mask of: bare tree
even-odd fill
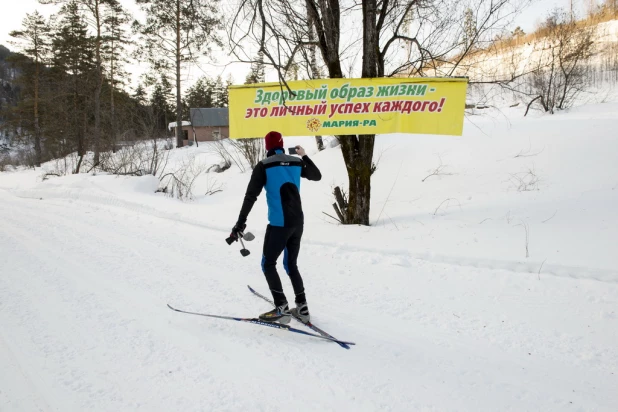
[[[248,163],[252,169],[263,159],[266,157],[266,153],[264,145],[263,139],[259,138],[250,138],[248,139],[230,139],[229,143]]]
[[[530,52],[522,49],[515,33],[508,39],[502,39],[499,45],[479,52],[467,65],[477,68],[469,71],[477,79],[484,79],[479,81],[473,79],[470,83],[476,86],[491,85],[499,85],[502,91],[506,90],[527,100],[528,104],[524,116],[537,103],[545,111],[553,114],[556,109],[564,109],[570,107],[578,96],[592,81],[590,74],[590,59],[596,48],[593,41],[595,28],[588,24],[572,20],[567,11],[556,9],[549,16],[538,31],[536,38],[530,40],[532,47]],[[500,54],[500,64],[489,64],[482,59],[496,58]]]
[[[167,193],[170,197],[174,197],[184,201],[188,201],[193,200],[194,192],[194,184],[199,177],[206,172],[206,165],[196,160],[195,156],[192,156],[187,159],[183,160],[182,164],[174,171],[164,174],[160,178],[160,191]],[[211,185],[207,190],[211,194],[222,189],[216,188]]]
[[[229,143],[249,164],[252,170],[266,155],[263,138],[257,137],[253,138],[249,138],[236,140],[230,139]],[[252,63],[250,72],[246,77],[245,84],[250,84],[263,83],[265,80],[265,69],[263,52],[260,50],[257,55],[257,59]],[[226,146],[221,146],[219,147],[223,148]],[[240,169],[244,171],[244,167]]]
[[[386,77],[398,75],[423,76],[427,74],[452,75],[464,58],[483,42],[493,38],[490,34],[507,24],[518,9],[513,4],[523,4],[528,0],[478,0],[474,1],[448,0],[331,0],[241,0],[237,11],[229,25],[228,33],[232,52],[240,61],[252,62],[247,46],[252,43],[263,53],[266,65],[275,70],[282,87],[286,87],[285,72],[297,61],[311,73],[311,46],[319,49],[322,63],[329,78],[344,78],[344,67],[351,66],[348,75],[353,75],[356,69],[355,60],[357,55],[361,54],[360,76],[364,78]],[[349,200],[345,219],[347,223],[369,225],[371,176],[375,168],[373,157],[375,134],[338,136],[349,177]],[[475,35],[463,45],[462,24],[464,11],[472,7],[475,20]],[[343,25],[355,28],[342,39]],[[407,46],[409,51],[403,57],[399,49]]]
[[[550,16],[544,24],[548,35],[542,40],[546,43],[543,48],[543,53],[538,65],[533,73],[532,84],[535,96],[547,112],[553,113],[555,109],[562,109],[570,107],[576,97],[584,88],[586,81],[586,63],[592,54],[593,48],[593,28],[571,21],[567,13],[556,9]]]

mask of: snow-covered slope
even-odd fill
[[[504,81],[521,76],[542,67],[546,67],[552,58],[551,48],[552,40],[545,37],[536,37],[527,39],[521,38],[510,45],[506,45],[484,52],[475,53],[465,59],[457,69],[455,74],[469,77],[473,82]],[[606,71],[610,69],[615,71],[616,57],[616,49],[618,45],[618,20],[611,20],[587,27],[592,32],[593,45],[591,49],[592,54],[587,62],[588,67],[593,70]],[[448,72],[447,65],[441,68],[442,73]]]
[[[78,175],[40,181],[41,170],[0,173],[0,374],[0,410],[16,411],[47,410],[176,410],[191,411],[282,410],[437,411],[556,410],[614,411],[618,406],[618,328],[616,312],[618,301],[618,154],[618,103],[607,103],[523,119],[521,107],[467,118],[463,137],[390,135],[377,137],[371,227],[342,227],[322,212],[332,214],[332,187],[346,184],[345,168],[338,147],[311,156],[323,172],[323,181],[301,183],[307,225],[299,263],[315,323],[337,337],[358,343],[350,351],[324,341],[257,326],[179,314],[166,308],[168,302],[185,309],[234,316],[255,316],[269,307],[246,290],[247,283],[267,293],[260,267],[261,238],[267,218],[263,194],[249,217],[249,227],[257,236],[246,259],[223,241],[237,217],[249,175],[233,168],[223,173],[203,175],[196,183],[195,201],[186,203],[154,193],[159,183],[156,178]],[[173,150],[170,168],[194,154],[199,162],[214,163],[216,157],[205,146]],[[301,143],[316,153],[310,138],[288,138],[287,145]],[[224,190],[211,196],[202,195],[215,179]],[[282,272],[287,293],[292,287]]]

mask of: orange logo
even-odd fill
[[[308,129],[313,132],[317,132],[320,128],[321,126],[321,122],[316,118],[312,118],[307,121],[307,129]]]

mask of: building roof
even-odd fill
[[[228,108],[190,108],[190,116],[193,126],[198,127],[202,126],[219,127],[225,127],[229,126]]]

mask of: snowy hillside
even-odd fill
[[[0,411],[156,411],[160,410],[211,411],[265,410],[444,411],[615,411],[618,407],[618,248],[618,139],[618,102],[581,107],[551,116],[535,113],[523,119],[523,107],[467,118],[463,137],[390,135],[377,137],[371,227],[343,227],[322,213],[332,214],[332,187],[346,184],[344,164],[338,147],[316,154],[312,138],[287,138],[286,145],[304,144],[324,176],[321,183],[302,181],[306,228],[299,262],[314,323],[339,338],[357,343],[350,351],[321,340],[249,324],[185,315],[170,311],[165,304],[205,313],[252,317],[270,307],[247,291],[246,284],[268,293],[259,262],[267,211],[263,193],[249,217],[249,227],[258,237],[246,246],[253,252],[246,259],[224,241],[236,219],[250,174],[235,169],[202,175],[196,183],[194,202],[183,202],[155,192],[159,184],[155,177],[126,177],[84,174],[41,180],[42,169],[0,173],[0,371]],[[197,162],[208,165],[218,161],[205,145],[171,151],[170,169],[194,155]],[[224,190],[207,197],[203,194],[216,183]],[[286,290],[291,294],[291,285],[280,267]]]
[[[529,39],[512,40],[512,44],[506,44],[487,51],[472,54],[457,70],[456,74],[468,76],[471,81],[482,81],[505,80],[529,73],[540,67],[546,66],[551,56],[552,39],[544,37],[536,37]],[[611,20],[590,26],[593,41],[592,54],[589,65],[595,69],[602,70],[616,64],[616,52],[618,45],[618,20]]]

